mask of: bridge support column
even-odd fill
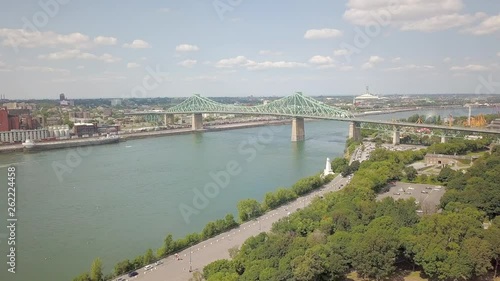
[[[197,113],[192,115],[192,130],[199,130],[203,129],[203,118],[201,113]]]
[[[400,132],[399,128],[395,126],[394,128],[393,139],[393,145],[399,145],[400,143]]]
[[[353,139],[355,141],[361,141],[361,134],[360,123],[358,122],[350,122],[349,129],[349,139]]]
[[[441,143],[446,143],[447,141],[446,137],[447,136],[443,135],[441,137]]]
[[[165,114],[164,117],[164,124],[166,125],[170,124],[174,124],[175,121],[174,114]]]
[[[298,118],[294,118],[292,122],[292,132],[291,141],[293,142],[302,141],[306,140],[305,139],[304,118],[300,118],[296,117]]]

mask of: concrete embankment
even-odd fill
[[[263,126],[278,125],[289,124],[291,120],[279,120],[277,121],[266,121],[242,123],[229,124],[209,126],[202,130],[194,131],[190,128],[177,129],[157,131],[125,134],[120,135],[120,140],[128,140],[175,135],[191,134],[197,132],[207,132],[228,130],[237,129],[249,128]],[[75,147],[93,145],[102,145],[89,142],[89,139],[84,140],[80,139],[74,139],[70,140],[63,140],[55,142],[48,146],[37,148],[36,151],[40,151]],[[15,144],[13,145],[0,145],[0,153],[21,152],[25,149],[21,144]]]

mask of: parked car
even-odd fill
[[[130,277],[133,277],[138,275],[139,274],[135,271],[131,272],[127,275]]]
[[[155,266],[151,265],[147,265],[145,268],[145,270],[149,270],[153,268]]]
[[[394,192],[393,195],[400,195],[400,192]]]
[[[431,190],[434,188],[432,186],[428,186],[427,188],[426,186],[426,189]]]
[[[425,190],[422,190],[421,193],[426,194],[430,193],[429,192]]]
[[[155,265],[157,266],[163,264],[163,261],[160,260],[156,262]]]

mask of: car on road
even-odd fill
[[[163,261],[160,260],[156,262],[155,265],[157,266],[163,264]]]
[[[434,188],[431,186],[427,186],[426,189],[431,190]]]
[[[145,269],[146,271],[151,269],[155,266],[151,265],[147,265],[146,267],[145,265]]]
[[[421,193],[426,194],[430,193],[426,190],[422,190]]]
[[[415,190],[413,189],[415,188],[411,187],[406,188],[409,190]]]
[[[139,274],[135,271],[131,272],[127,275],[130,277],[133,277],[138,275]]]
[[[401,195],[401,193],[399,192],[394,192],[393,195]]]
[[[117,279],[115,280],[117,281],[128,281],[124,278],[119,278]]]

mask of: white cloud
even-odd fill
[[[334,56],[345,56],[351,54],[351,51],[350,51],[346,49],[336,49],[338,50],[334,50]]]
[[[485,35],[494,33],[500,31],[500,14],[496,16],[492,16],[485,19],[480,23],[478,25],[464,30],[465,32],[470,33],[474,35]]]
[[[99,56],[91,53],[85,52],[80,51],[82,50],[75,49],[73,50],[66,50],[38,56],[39,59],[56,60],[78,59],[91,60],[97,60],[109,63],[119,62],[122,58],[118,58],[106,53]]]
[[[391,62],[393,63],[397,63],[401,61],[401,58],[400,57],[396,57],[392,59]]]
[[[140,67],[140,64],[132,62],[128,62],[130,63],[127,63],[127,67],[128,69]]]
[[[303,63],[282,61],[278,61],[272,62],[274,61],[257,62],[250,60],[243,56],[237,56],[237,57],[226,59],[219,60],[215,65],[218,69],[219,68],[245,67],[250,70],[260,70],[274,68],[288,68],[303,67],[308,65]]]
[[[59,48],[90,48],[102,45],[115,45],[117,42],[117,38],[113,37],[98,36],[91,40],[89,36],[78,32],[66,34],[59,34],[51,31],[43,32],[33,32],[22,29],[14,29],[2,28],[0,31],[0,41],[2,45],[20,48],[36,48],[40,47]]]
[[[98,45],[116,45],[117,41],[117,38],[111,37],[109,37],[99,36],[93,39],[94,43]]]
[[[15,69],[22,71],[44,72],[49,73],[65,73],[65,74],[69,73],[69,70],[65,69],[53,68],[49,67],[37,66],[19,66]]]
[[[374,67],[378,64],[384,61],[384,58],[383,58],[379,56],[371,56],[368,61],[364,64],[363,64],[361,68],[364,69],[370,69]]]
[[[500,57],[500,52],[499,53],[498,51],[497,56]]]
[[[333,64],[334,60],[332,58],[328,56],[324,56],[316,55],[309,59],[309,63],[319,65],[329,65]]]
[[[266,62],[261,62],[253,64],[250,64],[248,67],[249,70],[260,70],[274,68],[290,68],[303,67],[308,66],[304,63],[292,62],[282,61],[278,61],[274,62],[270,61],[264,61]]]
[[[447,57],[443,59],[444,64],[445,63],[447,63],[451,62],[452,59],[449,57]]]
[[[178,65],[185,67],[189,67],[188,68],[193,66],[197,64],[197,60],[187,59],[189,60],[185,60],[178,63]]]
[[[398,66],[400,67],[387,68],[384,70],[389,71],[397,71],[414,70],[427,70],[434,69],[435,67],[431,65],[422,65],[408,64],[410,65]]]
[[[151,48],[151,45],[147,42],[143,40],[139,39],[137,39],[130,43],[131,44],[126,43],[122,46],[126,48],[139,49]]]
[[[485,66],[481,65],[473,64],[468,64],[470,65],[462,66],[453,66],[449,69],[452,71],[459,71],[476,72],[489,70],[489,68]]]
[[[169,8],[160,8],[158,11],[162,13],[169,13],[173,11]]]
[[[247,59],[246,57],[242,56],[237,56],[237,57],[226,59],[219,60],[215,65],[215,67],[220,68],[231,68],[237,66],[246,66],[250,64],[255,64],[255,62]]]
[[[79,66],[77,66],[77,69],[83,69],[86,67],[82,65]]]
[[[52,31],[44,32],[33,32],[21,29],[12,29],[2,28],[0,31],[0,38],[2,38],[2,45],[7,46],[28,48],[47,47],[72,46],[79,46],[88,45],[90,40],[88,36],[81,33],[71,33],[66,35],[58,34]]]
[[[282,52],[267,50],[260,50],[259,53],[261,55],[268,55],[279,56],[283,54]]]
[[[176,51],[179,52],[185,52],[198,51],[199,49],[199,47],[195,45],[186,44],[183,44],[176,46]]]
[[[384,27],[388,25],[403,30],[410,30],[430,32],[468,26],[481,19],[487,16],[483,13],[469,14],[460,14],[464,7],[463,0],[448,0],[444,1],[426,0],[400,0],[396,1],[376,0],[348,0],[347,9],[343,15],[344,19],[354,24],[362,26],[375,25]]]
[[[307,30],[304,36],[305,39],[319,39],[334,38],[342,36],[342,31],[336,29],[332,29],[324,28],[322,29],[313,29]]]

